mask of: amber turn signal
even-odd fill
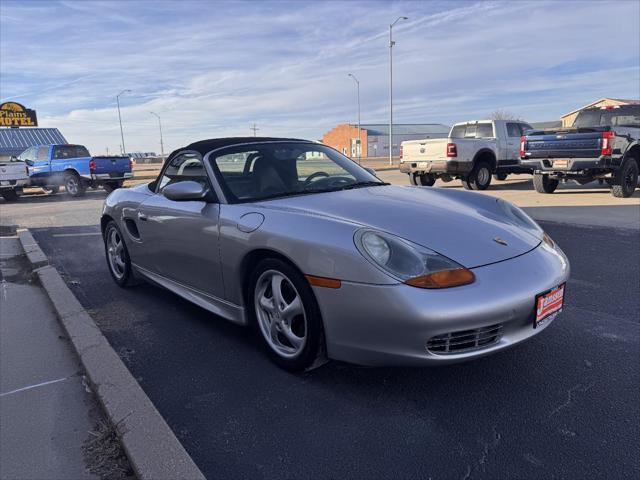
[[[316,286],[327,288],[337,289],[341,287],[341,282],[340,280],[322,277],[313,276],[309,275],[304,275],[311,285]]]
[[[439,271],[426,275],[409,279],[405,281],[406,284],[420,288],[433,289],[447,288],[469,284],[475,281],[475,275],[469,270],[465,268],[459,268],[457,269]]]

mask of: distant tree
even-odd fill
[[[521,120],[520,118],[511,112],[501,109],[497,109],[490,114],[490,118],[493,120],[514,120],[518,121]]]

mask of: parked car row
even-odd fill
[[[131,159],[127,156],[91,156],[87,148],[81,145],[64,144],[38,145],[30,147],[17,157],[12,158],[11,161],[0,164],[0,192],[6,200],[16,200],[22,192],[23,187],[41,187],[47,193],[57,193],[61,186],[65,187],[66,192],[73,197],[82,196],[89,187],[94,188],[103,187],[108,193],[121,187],[126,179],[133,177]]]
[[[626,198],[633,194],[637,186],[640,167],[640,105],[626,105],[585,109],[576,117],[573,126],[549,130],[536,130],[526,122],[506,120],[482,120],[454,124],[447,139],[417,140],[402,142],[400,170],[408,175],[413,185],[432,186],[439,177],[444,182],[459,178],[466,189],[483,190],[489,187],[492,177],[502,181],[511,173],[532,174],[535,190],[541,193],[552,193],[561,181],[573,180],[583,184],[598,180],[611,186],[612,196]]]

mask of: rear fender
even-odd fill
[[[478,151],[474,157],[473,162],[473,167],[475,168],[477,164],[481,159],[490,163],[491,168],[492,172],[495,172],[497,166],[497,162],[495,152],[492,150],[487,148],[483,148]]]

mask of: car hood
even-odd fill
[[[526,253],[541,243],[541,233],[528,230],[517,224],[499,207],[496,197],[452,189],[388,186],[373,187],[283,198],[259,203],[262,208],[294,211],[301,214],[324,216],[391,233],[440,253],[468,268],[472,268],[505,260]]]

